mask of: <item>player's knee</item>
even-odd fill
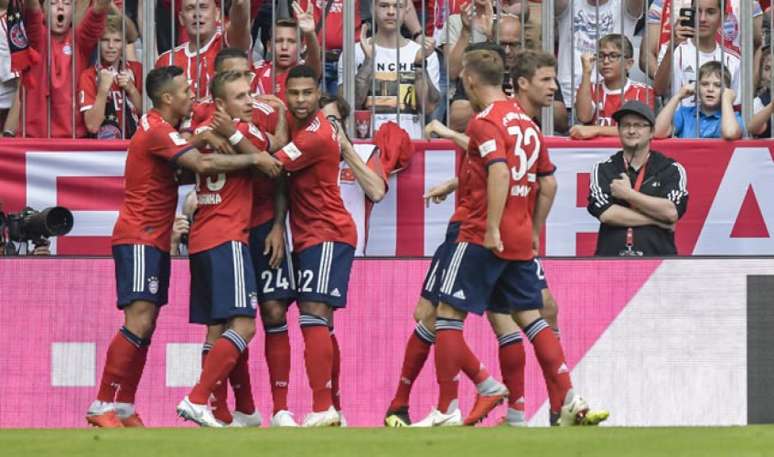
[[[247,317],[236,317],[231,320],[229,324],[229,328],[233,330],[239,334],[245,341],[250,342],[255,335],[256,331],[255,319]]]
[[[413,315],[415,322],[426,321],[428,318],[434,321],[435,313],[435,309],[430,301],[424,298],[420,298],[415,309]]]
[[[511,316],[507,314],[487,312],[487,317],[496,336],[508,335],[519,331],[519,327]]]
[[[541,310],[541,315],[547,322],[551,327],[557,327],[558,309],[558,305],[553,296],[549,293],[544,293],[543,298],[543,307]]]
[[[217,324],[213,325],[207,325],[206,341],[211,344],[215,342],[222,334],[225,330],[225,324]]]
[[[435,315],[439,318],[453,319],[460,320],[464,320],[466,316],[466,312],[457,309],[452,306],[442,302],[438,306],[438,307]]]
[[[156,326],[156,318],[158,314],[158,309],[154,304],[146,302],[135,302],[125,310],[125,325],[129,331],[143,339],[148,339],[152,336]]]
[[[302,302],[300,305],[300,310],[302,314],[312,315],[324,318],[328,318],[330,310],[328,305],[324,303],[318,302]]]
[[[271,301],[261,305],[261,318],[264,326],[276,326],[285,324],[287,319],[286,315],[287,313],[287,308],[282,303],[275,301]]]

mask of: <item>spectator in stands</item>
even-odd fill
[[[439,87],[440,71],[438,58],[434,51],[435,45],[434,39],[424,36],[422,46],[399,35],[406,9],[406,0],[377,0],[375,6],[376,33],[371,38],[366,38],[368,23],[361,29],[360,46],[355,47],[355,64],[357,69],[355,87],[355,109],[368,109],[373,105],[375,109],[374,130],[377,131],[382,124],[389,121],[395,121],[414,138],[421,138],[424,121],[421,117],[424,103],[424,112],[431,114],[440,98]],[[340,91],[343,83],[343,60],[341,58],[338,65]],[[373,76],[376,87],[376,93],[371,93]]]
[[[697,138],[697,131],[700,138],[722,138],[728,140],[733,140],[741,138],[744,128],[744,123],[740,113],[734,111],[733,103],[736,96],[734,90],[729,88],[730,74],[719,62],[712,61],[704,64],[699,71],[699,97],[698,130],[696,125],[697,115],[697,107],[681,105],[681,101],[694,95],[694,83],[687,83],[670,100],[663,108],[657,117],[655,133],[656,138],[665,138],[672,135],[678,138]],[[725,90],[723,86],[722,79],[725,79]]]
[[[302,62],[314,70],[318,77],[321,73],[320,49],[316,34],[312,2],[309,3],[306,10],[302,10],[299,4],[294,1],[293,6],[296,19],[279,19],[275,25],[275,40],[272,51],[276,67],[275,71],[271,60],[265,61],[254,69],[255,77],[251,89],[256,94],[274,94],[284,100],[287,75],[290,69]],[[300,60],[300,46],[298,42],[299,30],[306,45],[305,60]],[[272,87],[273,79],[276,86]]]
[[[771,138],[771,117],[773,112],[772,108],[771,87],[771,65],[772,61],[771,52],[771,48],[765,46],[761,51],[762,55],[758,91],[753,103],[753,116],[749,125],[749,131],[753,136],[763,138]]]
[[[229,20],[225,27],[225,34],[219,26],[220,10],[215,0],[180,0],[182,9],[178,17],[180,22],[186,29],[190,41],[161,54],[156,61],[155,68],[173,65],[182,68],[187,78],[192,81],[192,89],[197,100],[209,95],[209,84],[215,72],[215,58],[220,49],[226,47],[236,47],[248,51],[251,45],[250,25],[248,13],[249,4],[247,0],[232,0],[229,15]]]
[[[38,0],[25,0],[24,20],[30,45],[34,49],[40,54],[41,59],[28,70],[37,86],[27,88],[25,107],[25,132],[28,137],[45,137],[66,138],[75,136],[82,137],[87,133],[81,117],[73,110],[75,93],[74,89],[78,76],[90,65],[90,57],[96,48],[103,31],[106,17],[111,5],[111,0],[95,0],[78,26],[74,38],[71,32],[73,13],[73,3],[69,0],[55,0],[50,3],[51,12],[47,16],[48,20],[44,20],[44,13]],[[73,73],[73,58],[75,58],[75,73]],[[49,32],[51,47],[49,51]],[[49,61],[53,67],[48,68]]]
[[[678,23],[674,25],[673,46],[662,46],[659,56],[659,62],[654,82],[655,94],[664,96],[675,93],[685,85],[696,81],[697,65],[697,43],[694,36],[695,28]],[[731,86],[736,94],[740,94],[740,58],[738,52],[723,44],[719,44],[716,39],[721,26],[722,0],[698,0],[698,14],[694,19],[698,27],[698,68],[708,61],[722,61],[723,65],[731,73]],[[694,99],[686,98],[682,100],[682,105],[691,105],[695,103]],[[741,100],[737,97],[735,104],[739,104]]]
[[[131,138],[136,128],[139,117],[142,113],[142,65],[138,62],[129,60],[124,63],[123,58],[125,44],[122,34],[121,17],[110,15],[108,19],[99,46],[99,62],[81,73],[79,81],[79,106],[89,136],[101,139],[114,139]]]
[[[523,49],[521,45],[521,26],[522,22],[519,17],[503,14],[498,25],[499,30],[500,52],[504,52],[505,73],[509,75],[519,51]],[[464,132],[468,122],[474,113],[466,94],[462,82],[458,79],[453,99],[450,106],[449,127],[458,132]],[[558,90],[555,95],[556,99],[554,103],[554,129],[558,132],[567,132],[567,111],[561,98],[561,94]],[[504,78],[504,91],[509,95],[513,95],[514,91],[510,76]],[[462,41],[455,42],[455,47]],[[490,40],[494,46],[494,40]],[[463,23],[468,23],[466,19]]]
[[[632,43],[628,38],[619,34],[609,34],[599,40],[597,56],[588,53],[581,56],[583,74],[575,103],[577,125],[573,126],[569,134],[575,139],[590,139],[599,136],[618,136],[618,132],[612,115],[628,100],[638,100],[652,107],[654,102],[653,90],[646,85],[628,79],[629,71],[634,63]],[[603,81],[597,83],[592,82],[592,70],[596,64]]]
[[[664,47],[670,47],[670,37],[673,36],[672,25],[680,20],[679,13],[681,8],[690,8],[694,6],[693,0],[652,0],[647,15],[647,30],[646,34],[647,42],[643,41],[639,58],[639,66],[650,78],[655,78],[659,63],[659,55],[664,52]],[[730,47],[737,52],[740,50],[740,0],[727,0],[724,29],[730,31],[727,37]],[[762,41],[762,28],[766,27],[760,4],[757,0],[753,0],[753,30],[754,48],[758,48]],[[671,11],[671,17],[663,15],[664,10]],[[715,38],[720,39],[720,35]]]
[[[688,201],[687,178],[683,165],[650,148],[654,132],[654,119],[652,110],[646,105],[636,100],[626,102],[613,116],[617,124],[622,150],[595,165],[591,173],[587,210],[600,221],[595,256],[660,256],[677,254],[674,236],[675,224],[686,211]]]
[[[571,110],[574,103],[574,95],[581,81],[582,73],[581,55],[588,53],[596,54],[598,37],[613,33],[622,33],[627,36],[633,36],[636,23],[643,13],[645,0],[575,0],[571,3],[570,0],[555,0],[555,12],[558,23],[558,77],[566,108]],[[574,11],[570,11],[570,4],[573,5]]]
[[[0,128],[4,128],[5,122],[16,95],[18,84],[18,75],[12,69],[10,48],[8,38],[8,34],[7,11],[9,0],[0,0]]]
[[[188,251],[187,240],[198,204],[196,190],[190,190],[185,197],[181,213],[176,214],[172,229],[171,240],[170,255],[175,256],[188,256]]]

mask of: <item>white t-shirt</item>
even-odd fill
[[[4,13],[0,19],[0,109],[9,109],[12,103],[17,89],[17,83],[16,78],[19,76],[11,70],[11,58],[7,32],[7,20]]]
[[[421,118],[422,108],[421,102],[417,99],[414,89],[415,70],[414,65],[416,54],[420,47],[416,42],[407,40],[406,44],[398,50],[394,48],[375,47],[375,65],[374,76],[377,96],[372,95],[370,87],[366,108],[375,107],[374,132],[384,123],[390,121],[398,123],[409,135],[413,139],[422,139],[424,122]],[[426,72],[435,88],[439,88],[440,71],[438,58],[435,53],[426,59]],[[357,45],[355,49],[355,68],[359,68],[366,58],[361,46]],[[338,77],[339,85],[343,84],[343,59],[340,57],[338,65]],[[398,100],[400,100],[400,120],[397,115]],[[396,63],[400,57],[399,69]]]
[[[574,0],[574,12],[570,13],[570,5],[558,16],[558,26],[559,49],[558,58],[558,78],[566,106],[571,108],[574,98],[570,94],[575,92],[580,84],[582,75],[581,55],[585,53],[596,53],[597,47],[597,38],[613,33],[622,33],[629,37],[633,36],[638,17],[632,17],[624,6],[625,2],[621,0],[610,0],[606,3],[598,6],[598,17],[596,6],[591,4],[586,0]],[[571,72],[573,53],[574,51],[574,83],[575,87],[571,89],[573,80]],[[592,74],[596,74],[596,68],[592,68]]]
[[[697,49],[690,39],[682,43],[674,49],[672,75],[672,94],[676,93],[683,85],[695,81],[698,74],[698,69],[705,63],[711,61],[721,61],[721,45],[716,45],[715,50],[710,53],[699,52],[699,66],[696,68],[696,55]],[[741,104],[740,75],[740,68],[741,62],[738,54],[726,48],[722,53],[724,64],[731,76],[731,87],[736,93],[735,105]],[[668,43],[661,47],[658,61],[661,62],[668,49]],[[694,97],[687,97],[681,102],[685,106],[694,106]]]

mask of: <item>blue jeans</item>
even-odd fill
[[[338,61],[333,61],[331,62],[325,62],[324,70],[325,78],[325,85],[321,88],[329,94],[334,95],[338,93]]]

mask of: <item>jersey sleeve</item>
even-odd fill
[[[687,175],[683,166],[679,162],[674,162],[667,170],[662,178],[662,197],[671,201],[675,206],[678,214],[678,218],[681,218],[687,209],[688,196],[687,183]]]
[[[322,138],[315,134],[304,130],[298,134],[294,140],[278,151],[275,156],[283,165],[287,171],[295,171],[303,169],[312,165],[318,161],[320,156],[320,152],[326,150]]]
[[[157,126],[152,129],[152,146],[148,149],[151,154],[171,162],[175,162],[180,156],[194,148],[188,141],[181,136],[179,132],[168,126]]]
[[[470,124],[468,128],[472,148],[472,152],[476,153],[483,159],[484,163],[487,167],[497,162],[506,162],[506,144],[501,132],[492,123],[479,119],[474,119]]]
[[[269,148],[269,140],[266,134],[252,123],[248,122],[241,122],[238,127],[238,129],[258,150],[264,151]]]
[[[79,108],[80,112],[88,111],[94,107],[97,91],[97,83],[95,78],[89,68],[81,73],[79,80]]]
[[[609,208],[614,204],[610,192],[610,177],[605,175],[605,164],[609,162],[598,162],[593,168],[591,172],[590,181],[587,210],[593,216],[598,219]]]

